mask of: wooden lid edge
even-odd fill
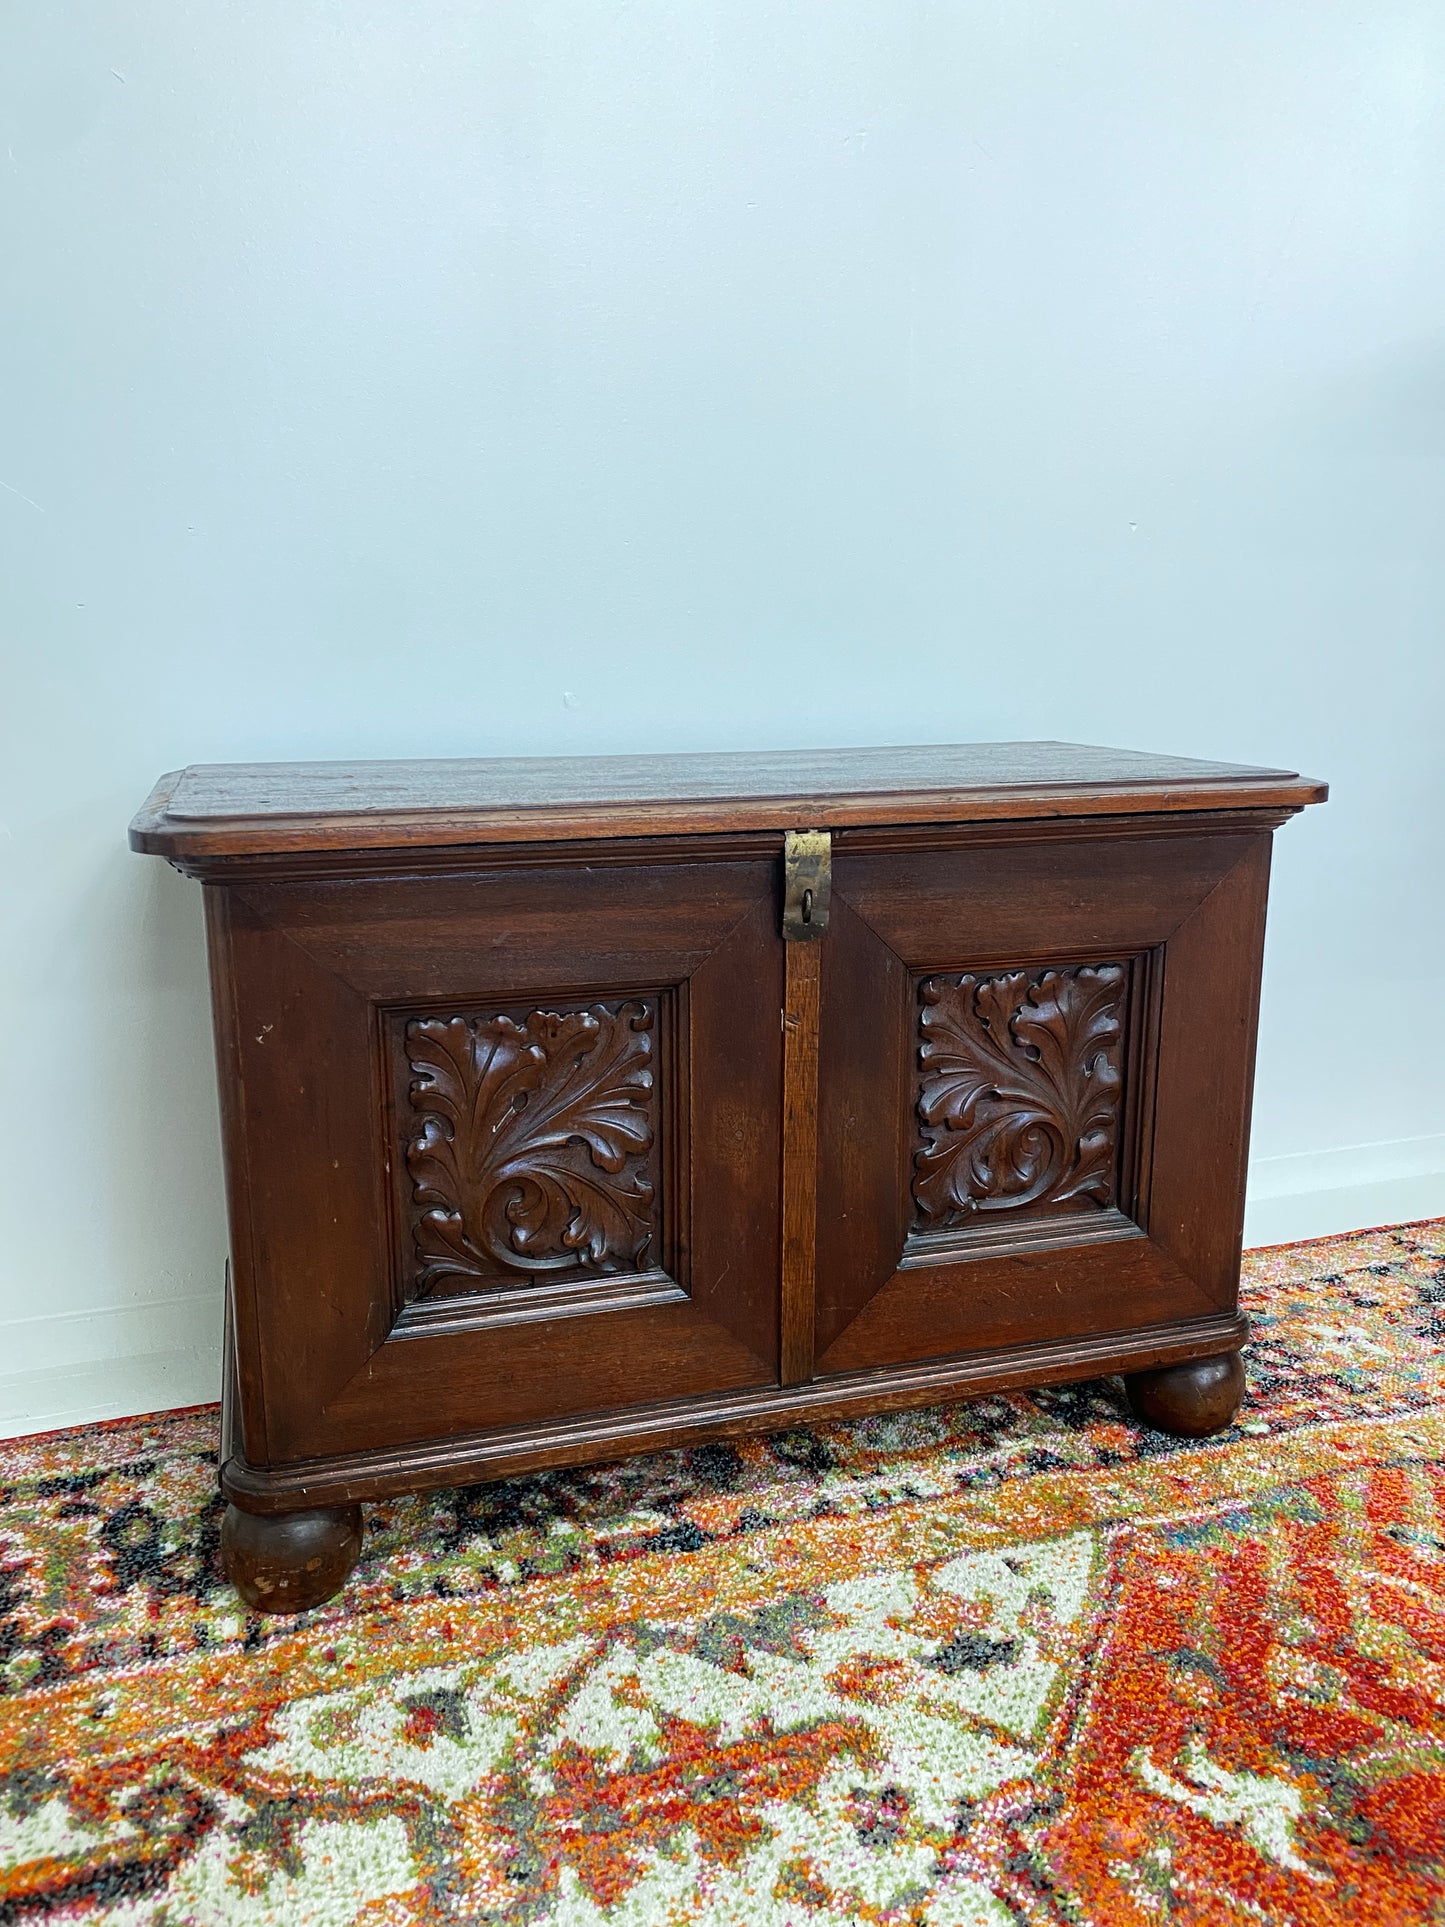
[[[131,848],[139,852],[167,855],[177,836],[168,813],[168,805],[186,770],[178,769],[166,773],[158,778],[146,800],[129,825],[128,840]]]
[[[164,809],[181,771],[162,778],[130,826],[131,848],[175,861],[313,850],[366,850],[537,843],[658,835],[710,835],[733,830],[972,822],[1251,809],[1295,811],[1328,799],[1327,783],[1294,775],[1256,782],[1206,781],[1169,788],[1139,785],[1014,788],[961,792],[856,793],[817,799],[656,800],[630,803],[563,804],[511,809],[394,812],[365,815],[323,814],[178,821]]]

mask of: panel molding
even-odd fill
[[[997,1257],[1130,1239],[1146,1235],[1138,1224],[1115,1205],[1086,1212],[1070,1212],[1042,1218],[1000,1219],[988,1224],[971,1224],[936,1232],[914,1232],[907,1241],[898,1270],[916,1269],[984,1257]]]
[[[781,850],[784,830],[777,828],[692,834],[677,833],[591,838],[572,837],[520,843],[419,846],[362,850],[327,849],[169,858],[186,875],[240,885],[395,877],[403,866],[406,877],[466,877],[515,868],[632,867],[679,860],[710,863],[772,858]],[[1023,845],[1099,838],[1100,818],[1065,816],[883,826],[831,826],[836,852],[885,854],[906,851],[962,849],[1000,843]],[[1268,808],[1203,810],[1181,814],[1148,813],[1107,818],[1111,840],[1193,837],[1203,831],[1276,829],[1300,812],[1302,805]]]
[[[428,1338],[540,1320],[559,1320],[688,1302],[688,1293],[665,1270],[655,1269],[622,1278],[596,1277],[587,1281],[512,1287],[489,1293],[472,1293],[416,1300],[403,1307],[386,1341]]]
[[[794,1387],[764,1386],[555,1421],[397,1447],[329,1456],[265,1469],[232,1456],[221,1469],[222,1490],[255,1512],[280,1512],[294,1508],[300,1495],[311,1505],[378,1499],[436,1486],[509,1476],[621,1454],[664,1449],[707,1438],[735,1436],[1000,1391],[1078,1380],[1097,1372],[1136,1371],[1240,1349],[1249,1332],[1242,1313],[1217,1312],[1207,1316],[844,1374]]]
[[[1021,846],[1098,840],[1101,819],[1086,816],[891,826],[842,826],[833,831],[835,855],[955,851],[997,845]],[[1114,816],[1107,821],[1110,842],[1198,837],[1202,832],[1275,830],[1299,813],[1302,806],[1255,810],[1205,810],[1182,815]]]

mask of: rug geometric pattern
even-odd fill
[[[1107,1380],[427,1495],[369,1509],[365,1558],[339,1601],[291,1621],[245,1615],[219,1574],[213,1408],[0,1444],[0,1927],[35,1919],[126,1927],[524,1927],[796,1927],[824,1921],[920,1927],[1244,1927],[1445,1923],[1445,1222],[1249,1255],[1250,1396],[1236,1427],[1192,1445],[1131,1423],[1117,1382]]]

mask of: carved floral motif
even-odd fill
[[[919,1115],[923,1142],[915,1154],[914,1199],[924,1227],[938,1230],[965,1222],[976,1213],[1052,1207],[1087,1201],[1102,1207],[1113,1202],[1120,1107],[1120,1062],[1125,970],[1108,964],[983,976],[926,979],[922,984]]]
[[[638,1267],[654,1232],[654,1192],[645,1168],[653,1140],[653,1012],[640,1001],[561,1014],[536,1010],[519,1023],[509,1016],[414,1019],[406,1024],[404,1049],[411,1069],[410,1106],[423,1120],[405,1148],[414,1202],[424,1208],[413,1222],[417,1288],[424,1293],[447,1274],[496,1284],[582,1268],[608,1273]]]

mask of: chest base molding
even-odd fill
[[[226,1448],[219,1481],[227,1499],[249,1511],[273,1513],[395,1497],[416,1491],[497,1479],[698,1443],[939,1403],[1114,1374],[1131,1375],[1238,1352],[1249,1336],[1246,1315],[1237,1312],[1062,1344],[1045,1344],[847,1375],[807,1385],[767,1388],[720,1398],[663,1403],[629,1412],[574,1419],[551,1427],[476,1435],[402,1449],[315,1460],[268,1469],[249,1465]]]

